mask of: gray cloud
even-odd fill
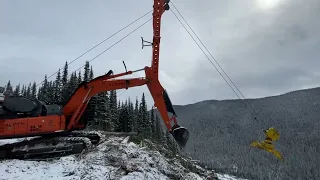
[[[316,0],[303,1],[299,0],[283,0],[281,4],[273,8],[263,9],[257,7],[257,0],[234,1],[230,0],[219,1],[215,0],[191,1],[177,0],[173,2],[224,69],[246,97],[260,97],[278,94],[297,89],[318,86],[320,58],[320,23],[317,23],[320,12],[320,3]],[[41,82],[45,74],[51,74],[64,65],[65,61],[69,62],[99,42],[152,8],[152,1],[143,0],[138,2],[121,0],[116,2],[98,1],[93,2],[79,1],[56,1],[52,2],[34,1],[16,3],[8,0],[0,3],[0,22],[3,26],[0,30],[0,47],[2,51],[0,58],[0,84],[5,84],[9,78],[14,84],[21,83],[27,84],[31,81]],[[171,12],[166,12],[163,16],[160,62],[160,79],[163,86],[167,89],[174,104],[185,104],[207,99],[222,99],[237,98],[233,92],[207,60]],[[144,36],[146,40],[152,40],[152,25],[149,23],[138,31],[91,63],[97,76],[106,72],[110,69],[117,73],[124,71],[122,60],[126,62],[128,69],[136,70],[150,64],[151,48],[141,50],[140,37]],[[131,27],[76,62],[70,65],[70,72],[83,65],[85,60],[89,60],[121,38],[135,27]],[[133,99],[145,92],[147,100],[152,106],[152,100],[146,87],[136,87],[128,90],[121,95],[121,100],[129,96]],[[143,72],[128,77],[144,76]],[[144,22],[145,18],[136,25]]]

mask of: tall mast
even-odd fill
[[[151,64],[152,74],[153,78],[154,78],[158,79],[159,59],[160,44],[161,34],[161,23],[162,13],[163,15],[164,11],[169,10],[169,4],[170,0],[154,0],[153,11],[153,42],[151,43],[152,47],[152,60]],[[142,38],[142,43],[146,42],[150,44],[150,42],[144,41]]]

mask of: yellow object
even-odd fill
[[[281,154],[276,150],[275,149],[273,143],[272,145],[272,141],[277,141],[280,137],[280,135],[277,130],[272,127],[265,131],[264,132],[266,136],[265,140],[260,142],[255,141],[251,143],[251,147],[256,147],[267,151],[274,154],[276,157],[282,160],[283,160],[283,158]]]

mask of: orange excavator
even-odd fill
[[[31,98],[20,96],[9,96],[4,99],[0,113],[0,139],[7,139],[27,137],[32,137],[26,140],[0,146],[0,159],[16,158],[23,159],[34,157],[50,157],[61,154],[65,155],[79,153],[95,144],[101,143],[101,136],[96,132],[88,132],[84,131],[88,122],[85,118],[81,118],[91,98],[101,92],[105,92],[111,90],[126,89],[139,86],[147,85],[152,97],[166,127],[180,146],[184,147],[188,141],[189,135],[188,130],[177,123],[175,111],[167,93],[160,83],[158,77],[160,38],[160,31],[161,17],[164,12],[169,9],[169,0],[154,0],[153,11],[153,42],[151,43],[153,51],[151,67],[146,66],[145,68],[134,71],[128,71],[118,74],[113,74],[112,69],[106,74],[95,78],[88,82],[82,82],[77,88],[63,107],[56,105],[47,105],[35,98]],[[137,78],[115,79],[142,70],[145,70],[145,77]],[[169,113],[172,114],[170,119]]]

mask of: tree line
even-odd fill
[[[111,91],[99,93],[91,98],[88,104],[87,108],[82,117],[89,121],[87,128],[91,129],[116,132],[137,132],[139,137],[155,140],[166,144],[176,148],[176,145],[167,131],[164,132],[159,118],[153,107],[149,112],[148,110],[144,93],[143,93],[140,101],[136,98],[134,103],[130,98],[124,101],[118,100],[116,90],[111,90]],[[57,104],[63,106],[68,100],[76,89],[83,81],[88,82],[94,78],[94,74],[92,66],[86,60],[82,74],[81,69],[77,74],[76,72],[68,73],[68,63],[66,62],[62,71],[59,69],[54,80],[49,81],[46,74],[40,87],[37,87],[36,81],[27,85],[21,85],[20,83],[14,87],[9,80],[5,88],[4,96],[13,95],[19,95],[27,97],[34,97],[47,104]]]

